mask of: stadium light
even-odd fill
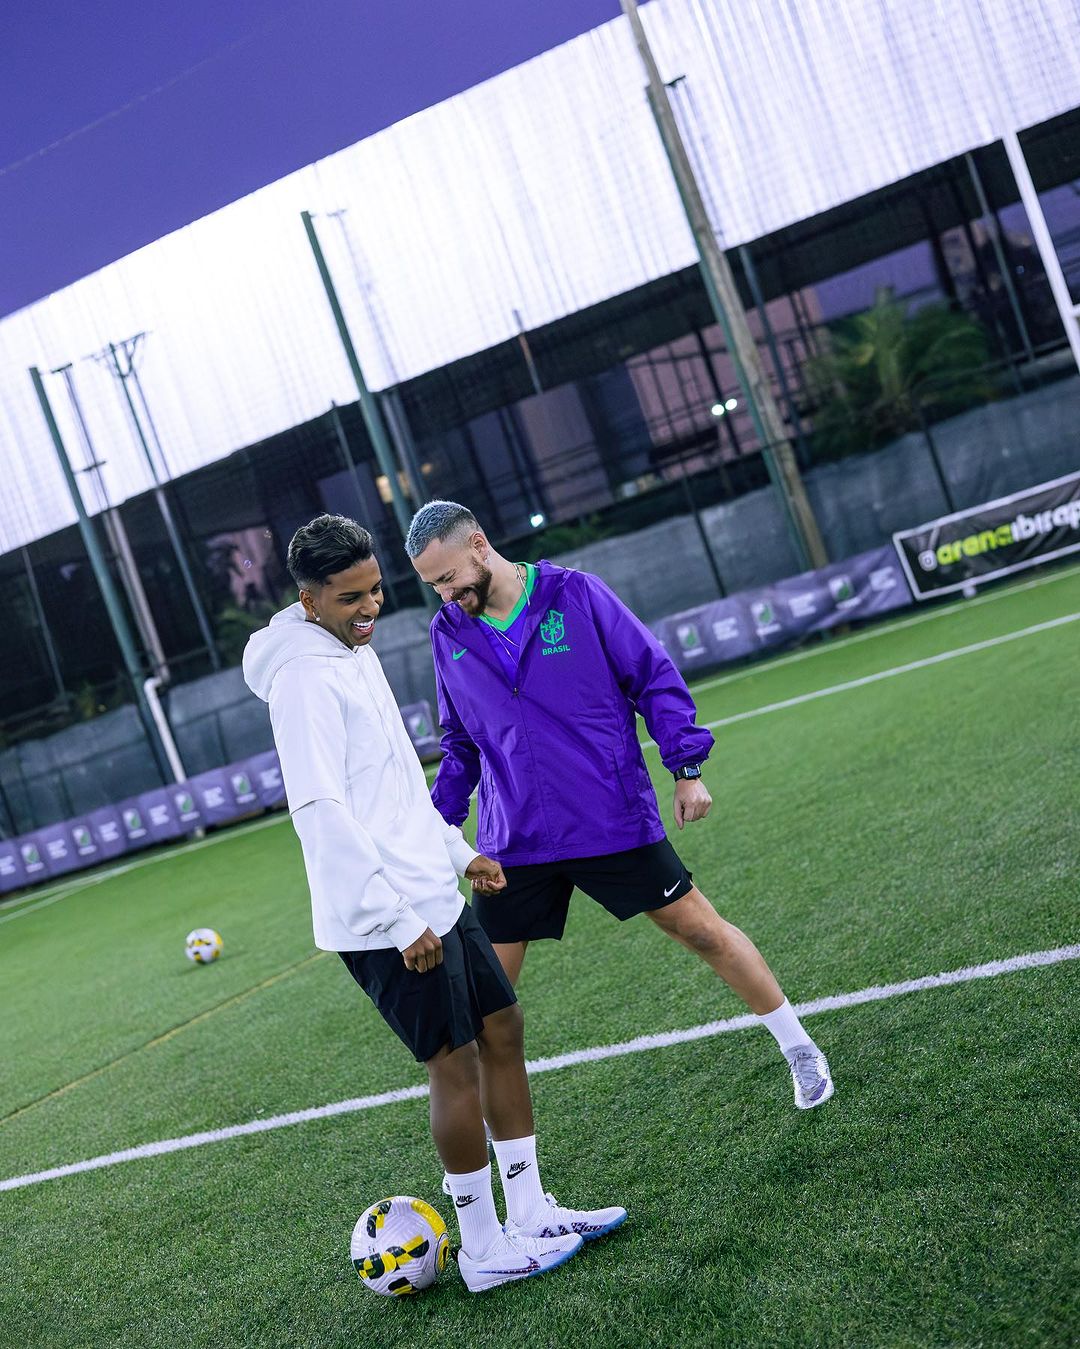
[[[535,512],[530,517],[530,524],[534,529],[538,529],[545,523],[546,517],[542,512]]]
[[[724,404],[716,403],[710,409],[712,415],[718,418],[724,416],[726,409]]]
[[[733,397],[725,400],[724,408],[729,412],[734,410],[738,405],[738,400]]]

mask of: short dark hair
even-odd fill
[[[286,565],[298,588],[309,591],[319,588],[332,576],[372,557],[374,552],[374,540],[369,531],[350,518],[339,515],[322,514],[297,530],[290,541]]]
[[[473,531],[479,528],[476,518],[469,509],[455,502],[435,499],[422,506],[413,517],[405,542],[406,553],[412,558],[417,558],[435,540],[444,541],[459,532]]]

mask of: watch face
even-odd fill
[[[684,767],[680,771],[680,776],[684,779],[696,779],[701,777],[701,766],[693,765]]]

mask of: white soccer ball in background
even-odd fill
[[[357,1221],[351,1238],[351,1256],[354,1267],[364,1285],[380,1295],[393,1297],[413,1294],[430,1286],[446,1266],[449,1253],[449,1240],[445,1223],[435,1209],[424,1201],[410,1196],[394,1196],[371,1205]]]
[[[188,959],[198,964],[208,964],[220,957],[222,946],[222,938],[215,930],[207,928],[199,928],[190,932],[186,939],[185,953]]]

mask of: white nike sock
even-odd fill
[[[536,1155],[536,1135],[512,1140],[493,1140],[493,1146],[498,1164],[506,1206],[508,1220],[520,1225],[527,1225],[533,1220],[544,1204],[545,1194],[540,1181]]]
[[[759,1016],[758,1020],[775,1038],[782,1052],[787,1053],[797,1045],[808,1043],[816,1047],[812,1038],[805,1030],[786,997],[781,1005],[772,1012]]]
[[[495,1210],[491,1181],[491,1164],[480,1170],[461,1174],[447,1173],[460,1231],[462,1249],[472,1258],[480,1258],[503,1232]]]

